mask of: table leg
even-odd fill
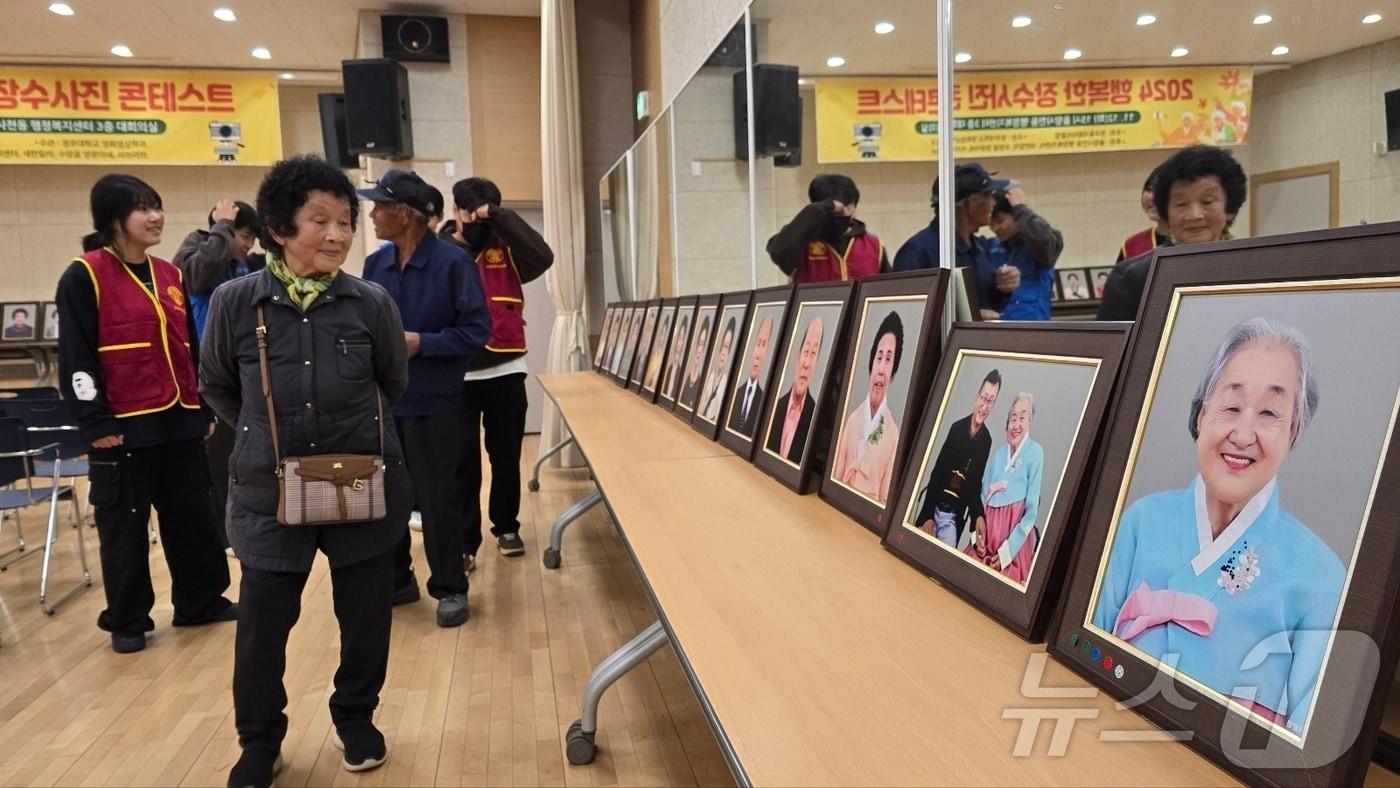
[[[535,492],[539,490],[539,476],[542,465],[549,459],[557,454],[566,447],[574,442],[574,438],[570,436],[551,448],[540,457],[535,464],[533,470],[531,477],[527,484],[528,491]]]
[[[562,536],[565,530],[571,523],[579,518],[592,508],[602,501],[602,492],[597,490],[564,512],[555,522],[550,530],[549,545],[543,553],[543,565],[549,569],[557,569],[561,563]]]
[[[633,639],[602,661],[594,670],[585,686],[582,701],[582,716],[571,725],[566,734],[566,751],[569,762],[574,765],[583,765],[593,761],[597,751],[594,741],[597,729],[597,711],[603,694],[610,686],[629,671],[643,662],[668,642],[668,636],[658,620],[649,626]]]

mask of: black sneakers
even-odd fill
[[[130,634],[111,633],[111,643],[113,651],[120,654],[125,654],[138,652],[144,650],[146,646],[146,638],[144,633]]]
[[[508,557],[515,557],[523,555],[525,551],[525,546],[518,533],[510,533],[501,535],[497,539],[498,547],[501,554]]]
[[[388,755],[387,745],[382,734],[371,723],[337,731],[333,734],[333,744],[343,752],[342,767],[348,771],[359,772],[374,769],[387,761]]]
[[[270,788],[277,773],[281,771],[283,764],[280,753],[255,748],[243,751],[242,755],[230,772],[227,783],[228,788]]]
[[[416,577],[412,577],[409,583],[395,590],[392,597],[392,606],[399,606],[416,602],[421,598],[421,593],[416,581]]]

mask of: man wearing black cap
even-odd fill
[[[955,268],[971,267],[974,273],[980,310],[1001,313],[1010,295],[1020,285],[1020,273],[1016,268],[1006,264],[998,239],[978,236],[977,231],[989,224],[996,193],[1005,192],[1013,183],[1007,179],[993,179],[980,163],[972,162],[955,167]],[[894,262],[894,271],[940,268],[938,245],[939,221],[938,191],[939,183],[935,178],[932,189],[932,205],[936,214],[929,226],[914,235],[899,249]]]
[[[391,243],[367,257],[363,277],[384,287],[395,301],[402,317],[409,360],[409,384],[393,411],[417,505],[422,513],[424,546],[431,574],[427,585],[429,594],[438,600],[437,625],[455,627],[467,621],[467,579],[463,558],[466,531],[461,519],[462,489],[458,474],[458,405],[464,373],[490,337],[491,322],[478,271],[460,247],[438,240],[428,227],[428,216],[439,211],[428,185],[413,172],[390,169],[374,188],[358,190],[360,196],[375,203],[370,215],[378,237]],[[418,585],[412,569],[410,534],[406,530],[397,551],[395,605],[418,600]]]

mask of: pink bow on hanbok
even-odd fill
[[[1210,601],[1198,595],[1172,590],[1153,590],[1143,581],[1129,596],[1121,608],[1114,625],[1114,633],[1123,640],[1131,641],[1145,631],[1153,627],[1173,622],[1193,633],[1204,637],[1211,634],[1218,615],[1216,608]]]

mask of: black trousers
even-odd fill
[[[273,572],[244,566],[240,590],[240,605],[236,636],[233,687],[236,727],[242,748],[277,752],[287,732],[288,720],[284,712],[288,701],[284,684],[288,636],[300,615],[302,593],[310,572]],[[340,635],[340,664],[334,676],[334,690],[329,703],[332,720],[339,731],[371,723],[386,675],[392,618],[391,602],[394,561],[393,550],[351,565],[331,569],[332,598]]]
[[[454,411],[426,416],[396,416],[395,420],[400,438],[417,508],[422,514],[422,536],[430,574],[427,586],[429,595],[437,599],[467,592],[468,584],[463,558],[465,535],[462,519],[461,484],[458,473],[459,439],[458,414]],[[412,581],[411,536],[406,530],[396,552],[396,589]]]
[[[210,475],[210,493],[212,518],[221,547],[229,547],[226,524],[227,512],[227,500],[230,458],[235,442],[235,433],[232,427],[221,420],[216,420],[216,425],[213,435],[205,442]]]
[[[520,529],[518,518],[521,494],[520,461],[528,404],[525,386],[526,374],[518,373],[490,379],[465,382],[461,398],[461,467],[463,516],[466,526],[466,553],[475,554],[483,542],[480,496],[482,465],[480,449],[484,427],[486,451],[489,457],[491,472],[488,511],[493,536],[518,533]]]
[[[94,508],[107,608],[99,615],[98,627],[117,634],[140,634],[155,629],[149,614],[155,601],[150,572],[148,524],[152,505],[158,514],[160,540],[171,577],[171,591],[175,623],[196,623],[217,614],[231,603],[222,596],[231,583],[227,563],[210,518],[208,465],[202,439],[193,438],[142,448],[91,449],[89,501]]]

